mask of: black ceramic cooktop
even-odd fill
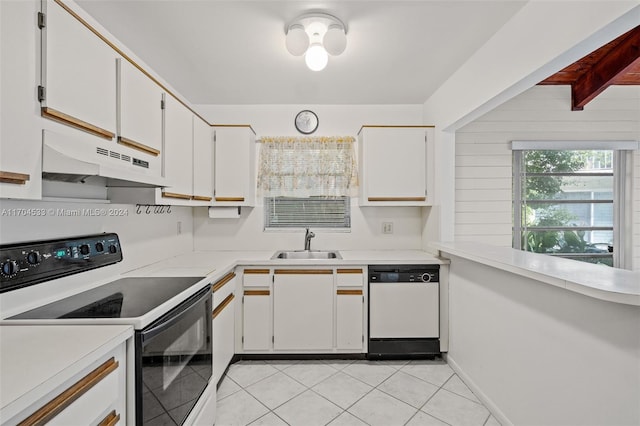
[[[74,318],[131,318],[140,317],[200,281],[203,277],[134,277],[119,279],[115,281],[14,316],[8,319],[51,319]]]

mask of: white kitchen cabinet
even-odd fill
[[[243,272],[243,283],[244,287],[243,294],[242,317],[242,335],[241,340],[242,350],[247,351],[267,351],[271,348],[272,338],[271,292],[270,285],[270,281],[271,277],[269,269],[245,269]]]
[[[213,145],[212,130],[210,125],[198,117],[194,116],[193,121],[193,200],[203,202],[210,205],[213,195]]]
[[[328,351],[333,348],[333,320],[334,316],[333,305],[333,271],[329,269],[275,269],[274,274],[274,294],[273,298],[274,308],[274,350],[305,350]]]
[[[42,116],[82,130],[102,138],[110,140],[114,138],[116,131],[116,51],[86,27],[62,6],[53,0],[42,2],[44,17],[42,49],[41,89],[39,95],[41,99],[41,112]]]
[[[416,206],[431,205],[431,191],[429,178],[431,173],[430,162],[432,158],[430,146],[433,142],[433,128],[428,126],[363,126],[359,133],[360,185],[360,205],[367,206]]]
[[[162,149],[162,98],[165,91],[152,80],[128,61],[124,59],[117,59],[117,99],[118,103],[117,128],[118,142],[142,152],[148,156],[159,156]]]
[[[34,17],[40,9],[40,2],[36,0],[14,2],[0,1],[0,63],[2,67],[0,77],[0,198],[40,199],[42,194],[42,132],[38,125],[41,118],[34,112],[39,110],[39,103],[34,94],[34,87],[39,78],[36,53],[41,31],[34,24]]]
[[[231,272],[213,284],[213,291],[214,306],[213,313],[213,369],[214,383],[218,383],[234,355],[235,349],[235,311],[234,313],[235,300],[236,274]]]
[[[338,268],[336,271],[336,348],[339,350],[352,350],[358,352],[364,351],[364,294],[363,290],[364,276],[364,268],[359,267],[357,268]]]
[[[193,113],[172,96],[165,96],[164,126],[164,151],[163,155],[164,177],[171,183],[169,187],[163,189],[161,194],[162,200],[158,200],[159,204],[178,204],[189,205],[193,192],[193,174],[192,170],[193,158]]]
[[[255,205],[256,180],[255,167],[255,133],[249,125],[220,125],[214,127],[214,155],[215,159],[214,174],[214,205],[247,206]]]
[[[125,326],[5,326],[2,332],[3,339],[2,356],[2,377],[9,385],[3,387],[2,425],[11,426],[18,424],[79,425],[123,425],[127,424],[127,389],[129,385],[133,386],[133,378],[127,378],[127,358],[126,351],[127,341],[133,337],[133,328]],[[29,371],[7,370],[14,365],[29,365]]]

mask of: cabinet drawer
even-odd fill
[[[245,269],[243,273],[243,285],[246,287],[270,287],[270,269],[263,269],[253,268],[251,269]]]
[[[336,271],[336,282],[337,286],[342,287],[362,287],[364,279],[364,268],[360,267],[355,267],[351,268],[338,268]]]
[[[231,294],[235,291],[236,283],[236,274],[232,271],[225,275],[213,284],[213,304],[214,310],[221,303]]]
[[[122,360],[113,356],[96,365],[93,369],[74,382],[72,382],[58,394],[54,396],[19,425],[38,425],[42,424],[66,426],[93,424],[101,423],[106,420],[108,424],[118,424],[118,415],[122,416],[124,407],[122,403],[124,396],[125,368]],[[108,415],[115,410],[114,416]]]

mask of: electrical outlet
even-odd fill
[[[382,233],[385,234],[393,234],[393,222],[383,222],[382,225]]]
[[[180,235],[182,232],[182,223],[183,222],[179,221],[177,223],[177,235]]]

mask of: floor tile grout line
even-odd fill
[[[462,397],[467,400],[475,403],[484,407],[484,404],[480,402],[478,398],[460,376],[453,372],[453,376],[449,377],[447,380],[442,386],[444,388],[444,386],[455,376],[459,378],[462,383],[473,395],[478,400],[474,401],[474,400],[463,395],[461,395],[457,392],[453,390],[449,389],[445,389],[446,390],[457,395]]]

